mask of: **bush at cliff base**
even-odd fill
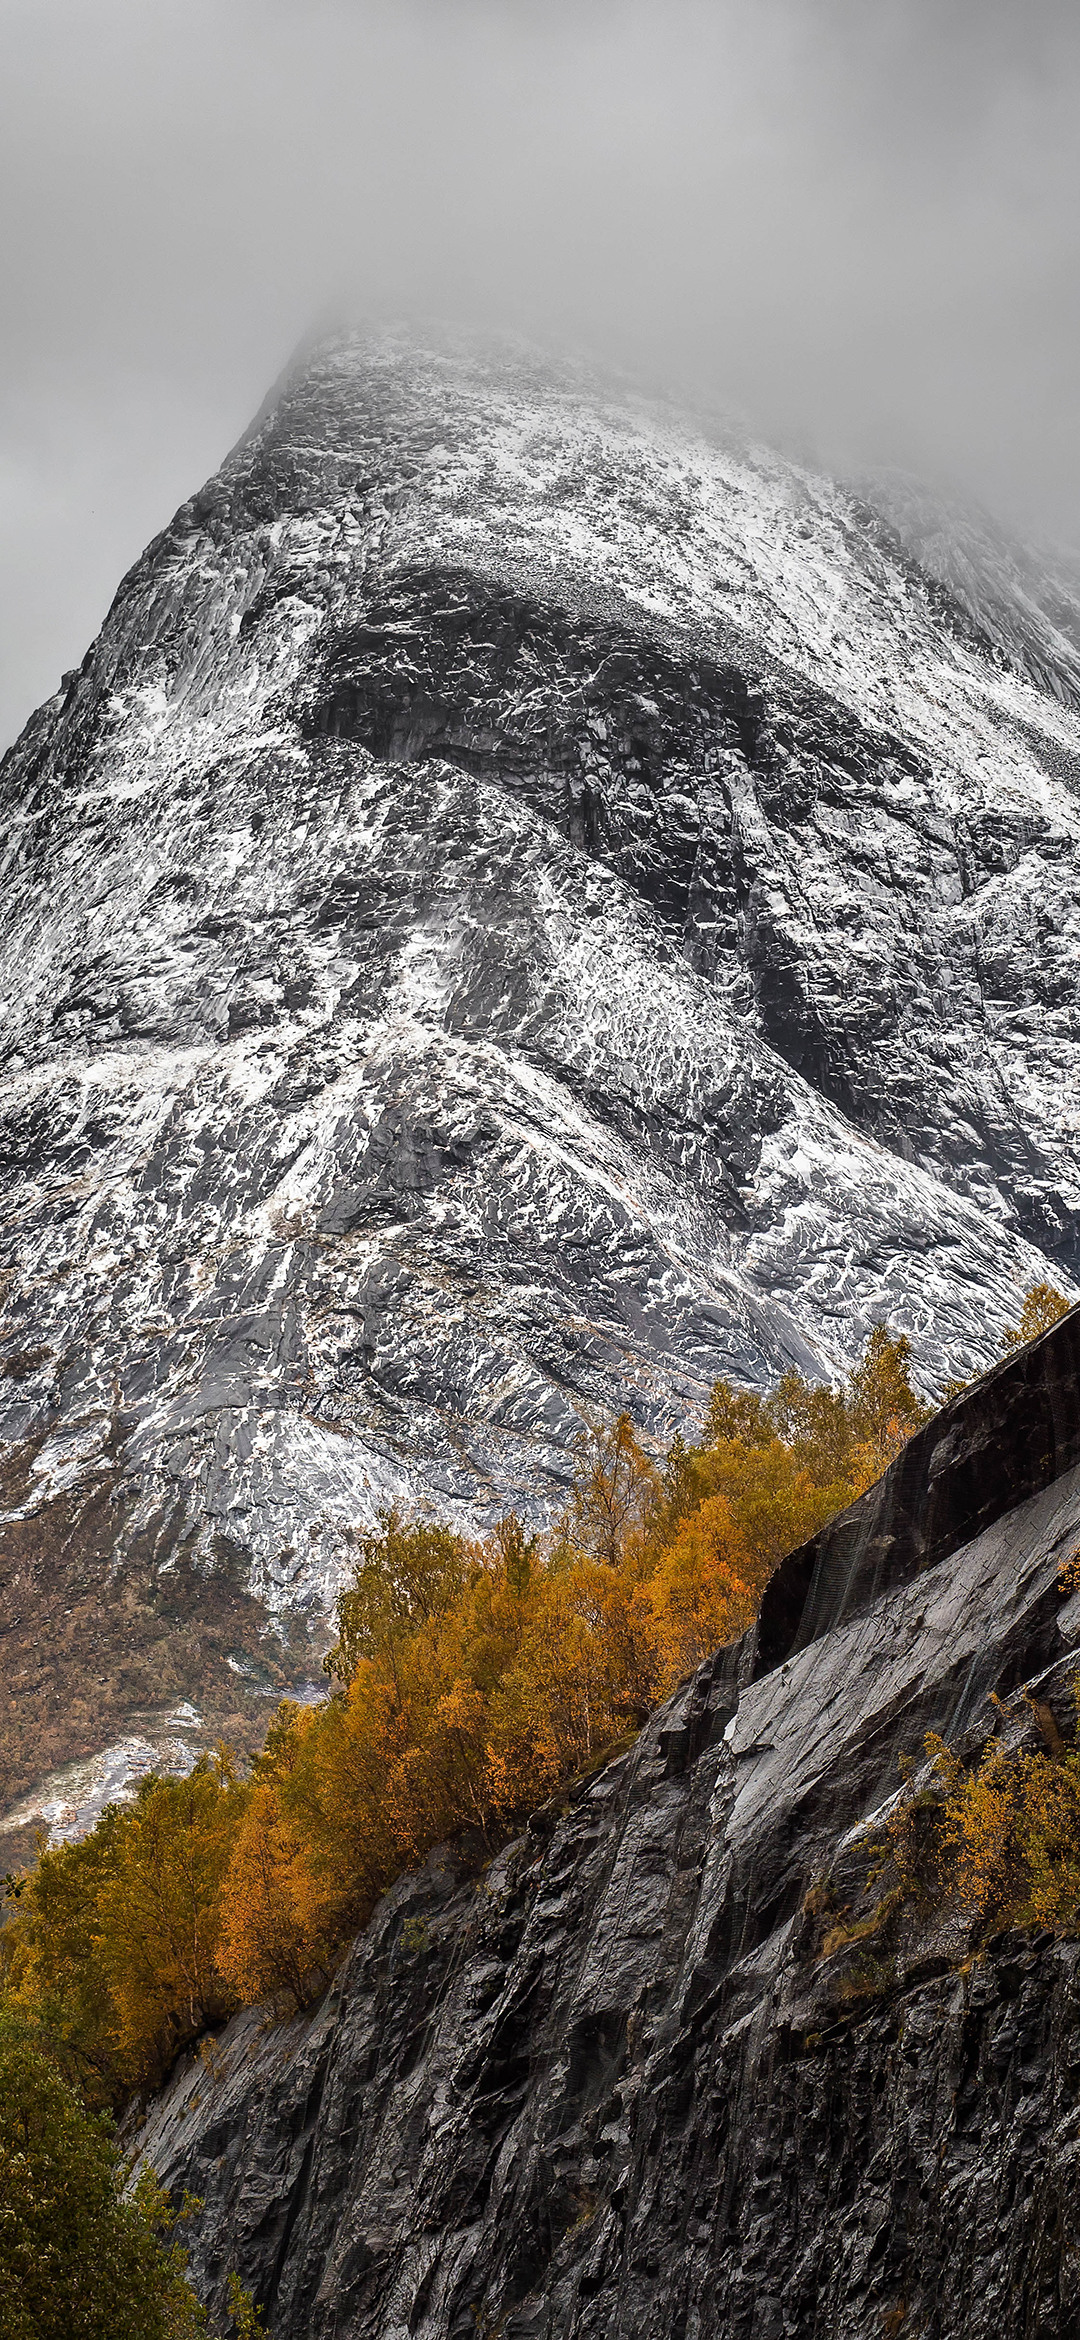
[[[176,2340],[205,2331],[205,2323],[182,2273],[182,2254],[160,2238],[165,2198],[149,2180],[130,2203],[121,2193],[122,2165],[106,2118],[88,2113],[22,2025],[0,2009],[0,2340]]]

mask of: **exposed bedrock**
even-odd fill
[[[563,1501],[580,1411],[628,1408],[658,1444],[696,1421],[717,1373],[764,1386],[788,1366],[835,1375],[882,1317],[910,1334],[924,1387],[983,1367],[1036,1279],[1074,1291],[1078,1219],[1077,604],[1067,583],[976,533],[951,569],[922,507],[871,502],[718,429],[504,345],[345,335],[308,355],[216,477],[181,510],[124,581],[97,641],[3,762],[0,891],[0,1431],[4,1455],[0,1620],[9,1634],[0,1797],[32,1782],[35,1703],[46,1680],[56,1721],[47,1760],[88,1753],[93,1736],[72,1613],[92,1619],[110,1732],[148,1709],[145,1650],[189,1632],[177,1690],[203,1676],[217,1726],[234,1714],[250,1635],[280,1621],[274,1665],[302,1677],[341,1575],[345,1530],[392,1500],[483,1521],[513,1505],[542,1520]],[[171,1570],[207,1581],[209,1606],[256,1605],[205,1645],[168,1594]]]
[[[192,2234],[196,2280],[215,2304],[233,2264],[271,2308],[277,2340],[460,2340],[479,2330],[513,2339],[872,2340],[908,2332],[950,2340],[1066,2340],[1080,2317],[1080,1946],[1047,1936],[1001,1935],[975,1960],[959,1921],[914,1914],[887,1965],[868,1973],[851,1945],[825,1956],[805,1896],[823,1875],[843,1886],[927,1729],[975,1748],[990,1729],[1023,1729],[1025,1685],[1071,1729],[1071,1681],[1080,1663],[1080,1598],[1057,1581],[1080,1536],[1077,1400],[1078,1314],[948,1408],[854,1512],[815,1539],[797,1600],[790,1565],[767,1593],[762,1628],[703,1667],[654,1718],[633,1750],[542,1814],[478,1876],[451,1847],[388,1893],[315,2015],[277,2028],[250,2009],[180,2069],[139,2130],[139,2145],[168,2184],[206,2197]]]

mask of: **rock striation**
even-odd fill
[[[470,1520],[558,1505],[581,1412],[628,1405],[647,1437],[692,1421],[717,1373],[767,1384],[787,1365],[834,1374],[881,1317],[910,1333],[926,1388],[984,1366],[1033,1280],[1077,1288],[1080,603],[1066,576],[932,515],[908,488],[850,491],[739,438],[507,342],[346,333],[307,352],[216,477],[181,510],[124,581],[97,641],[3,762],[0,1423],[5,1671],[0,1714],[0,1797],[191,1700],[210,1726],[257,1734],[265,1691],[310,1675],[351,1525],[392,1500]]]
[[[250,2009],[185,2063],[145,2114],[137,2144],[165,2182],[205,2197],[192,2237],[198,2287],[217,2308],[233,2265],[270,2309],[275,2340],[462,2340],[478,2331],[514,2339],[880,2340],[882,2333],[955,2340],[1066,2340],[1080,2318],[1080,1943],[1006,1933],[975,1960],[962,1922],[916,1911],[885,1961],[857,1937],[830,1949],[814,1911],[854,1898],[907,1754],[934,1728],[974,1750],[991,1731],[1035,1732],[1030,1697],[1070,1731],[1080,1648],[1080,1597],[1058,1581],[1080,1538],[1080,1310],[952,1404],[869,1495],[777,1573],[755,1630],[705,1665],[651,1721],[634,1748],[531,1822],[480,1874],[451,1846],[388,1893],[315,2014],[278,2027]]]

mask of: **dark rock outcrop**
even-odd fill
[[[897,1582],[899,1571],[915,1572],[935,1565],[993,1521],[1080,1463],[1080,1309],[1073,1309],[1047,1337],[1022,1348],[980,1381],[977,1403],[965,1392],[939,1411],[905,1446],[892,1469],[860,1501],[783,1560],[766,1589],[758,1622],[755,1673],[763,1674]]]
[[[59,1570],[79,1574],[73,1614],[96,1609],[94,1673],[115,1686],[101,1729],[120,1732],[148,1707],[144,1659],[172,1569],[220,1580],[222,1551],[250,1612],[172,1666],[185,1697],[201,1675],[209,1728],[243,1705],[247,1631],[282,1625],[276,1663],[295,1679],[341,1578],[344,1530],[393,1499],[477,1520],[516,1504],[540,1518],[562,1500],[581,1408],[630,1410],[657,1441],[694,1419],[716,1374],[765,1385],[787,1365],[835,1374],[882,1317],[911,1335],[925,1385],[984,1366],[1033,1280],[1073,1287],[1080,1194],[1077,1163],[1077,608],[1067,589],[973,540],[953,576],[923,513],[893,512],[723,433],[506,346],[347,336],[311,352],[217,476],[182,509],[125,580],[98,640],[3,762],[0,909],[2,1266],[0,1628],[14,1636],[0,1751],[0,1803],[28,1781],[43,1675],[57,1715],[49,1762],[92,1745],[76,1644],[51,1598]]]
[[[799,1607],[780,1576],[767,1596],[762,1626],[786,1643],[771,1659],[756,1631],[701,1669],[646,1728],[634,1749],[543,1814],[477,1878],[450,1849],[388,1894],[315,2015],[277,2028],[251,2009],[186,2064],[147,2114],[138,2142],[166,2182],[204,2195],[192,2264],[212,2301],[235,2264],[271,2309],[276,2340],[460,2340],[479,2331],[513,2340],[659,2340],[690,2333],[702,2340],[1068,2340],[1080,2314],[1080,1944],[1004,1935],[982,1956],[931,1916],[914,1919],[886,1962],[850,1944],[825,1955],[806,1897],[826,1877],[842,1893],[897,1788],[897,1759],[933,1728],[969,1744],[1028,1713],[1023,1686],[1065,1721],[1080,1654],[1080,1598],[1058,1584],[1080,1538],[1076,1394],[1080,1316],[1074,1315],[953,1404],[852,1514],[817,1539]],[[837,1575],[861,1516],[876,1549],[873,1578],[856,1568],[841,1599]]]

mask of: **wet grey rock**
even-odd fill
[[[352,1527],[392,1500],[482,1522],[513,1504],[540,1520],[563,1500],[580,1411],[629,1407],[647,1438],[694,1424],[717,1373],[765,1385],[787,1366],[834,1375],[883,1316],[910,1334],[924,1386],[983,1367],[1035,1279],[1073,1291],[1077,1254],[1077,606],[1069,587],[973,537],[955,574],[894,485],[874,503],[726,433],[503,344],[345,336],[310,352],[230,459],[135,564],[82,666],[31,722],[2,767],[0,1170],[5,1214],[0,1398],[6,1585],[76,1549],[89,1570],[205,1568],[226,1548],[266,1617],[325,1620]]]
[[[633,1750],[544,1812],[482,1872],[451,1846],[387,1895],[315,2015],[276,2027],[250,2009],[185,2064],[146,2113],[137,2143],[167,2184],[204,2195],[191,2261],[201,2291],[216,2306],[233,2265],[270,2309],[276,2340],[447,2340],[480,2330],[511,2340],[691,2334],[738,2340],[867,2340],[908,2331],[944,2340],[1067,2340],[1080,2312],[1079,1945],[1046,1935],[1001,1935],[977,1961],[955,1917],[918,1914],[876,1968],[858,1943],[825,1954],[806,1896],[825,1877],[843,1901],[867,1875],[871,1843],[898,1785],[897,1760],[934,1728],[975,1750],[991,1728],[1034,1732],[1026,1689],[1070,1727],[1080,1605],[1057,1581],[1080,1536],[1076,1398],[1080,1314],[1075,1314],[931,1424],[913,1450],[936,1523],[929,1549],[904,1465],[818,1540],[784,1652],[765,1646],[793,1592],[775,1580],[760,1629],[704,1666],[651,1721]],[[1006,1422],[1018,1476],[989,1500],[970,1461],[994,1448]],[[837,1598],[858,1518],[879,1555],[875,1582],[856,1564]]]
[[[875,1597],[901,1571],[925,1570],[952,1553],[959,1544],[1080,1464],[1080,1311],[1073,1310],[1047,1335],[1023,1348],[980,1381],[976,1397],[966,1391],[944,1407],[905,1445],[892,1468],[858,1503],[832,1520],[806,1544],[784,1557],[766,1589],[756,1627],[755,1674],[766,1672]]]

